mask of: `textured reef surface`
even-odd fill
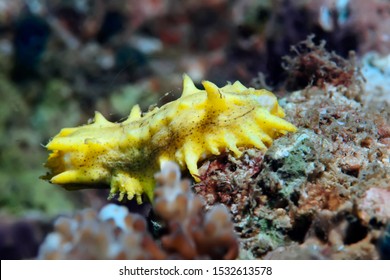
[[[264,1],[192,0],[56,1],[0,0],[0,158],[0,259],[390,259],[390,2],[386,0],[304,0]]]

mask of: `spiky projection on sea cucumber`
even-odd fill
[[[273,93],[263,89],[247,88],[238,81],[220,88],[208,81],[203,81],[204,90],[196,88],[193,82],[188,76],[184,74],[183,92],[180,98],[143,114],[138,105],[133,107],[128,118],[120,123],[113,123],[106,120],[100,113],[96,112],[92,123],[78,127],[62,129],[46,146],[51,152],[45,165],[49,170],[44,179],[69,189],[100,185],[111,185],[110,197],[119,194],[119,201],[126,196],[129,200],[135,198],[141,204],[144,193],[151,202],[155,185],[153,174],[159,170],[162,163],[169,161],[176,161],[182,169],[187,168],[196,181],[198,181],[198,162],[212,155],[217,155],[224,151],[231,152],[238,158],[242,153],[242,149],[252,147],[265,150],[271,145],[274,139],[289,132],[295,132],[297,127],[283,119],[285,114]]]

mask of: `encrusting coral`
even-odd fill
[[[303,46],[309,52],[297,52],[297,57],[290,59],[291,75],[291,81],[297,82],[294,86],[304,89],[295,92],[279,102],[286,111],[287,120],[292,120],[300,128],[298,132],[277,139],[267,151],[249,154],[247,150],[241,158],[235,159],[230,156],[218,157],[212,161],[205,161],[199,170],[202,181],[195,186],[195,192],[204,197],[209,206],[219,201],[230,208],[241,245],[240,256],[247,258],[283,258],[374,259],[385,256],[377,252],[378,236],[389,222],[390,212],[387,201],[390,197],[389,146],[390,132],[388,120],[388,105],[383,101],[380,107],[370,100],[378,100],[376,90],[388,95],[385,88],[368,90],[359,71],[352,63],[326,51],[323,47],[314,45],[309,39],[298,45],[298,49]],[[327,240],[327,235],[334,235],[337,239]],[[317,65],[312,64],[312,57],[316,57]],[[334,219],[334,224],[325,223]]]
[[[130,200],[135,197],[138,203],[142,203],[142,195],[145,194],[152,202],[155,183],[153,175],[165,161],[176,161],[183,170],[186,166],[192,176],[199,182],[198,161],[212,155],[218,155],[224,150],[230,151],[238,158],[242,153],[239,147],[254,147],[264,151],[271,145],[274,139],[288,132],[296,132],[296,126],[282,119],[286,115],[274,96],[270,91],[244,87],[239,81],[220,88],[208,81],[203,82],[204,90],[197,89],[188,75],[184,75],[183,92],[179,99],[143,114],[138,105],[134,106],[126,121],[119,123],[113,123],[106,120],[100,113],[96,112],[94,120],[90,124],[74,128],[65,128],[46,145],[47,149],[52,151],[45,166],[51,170],[44,178],[55,184],[59,184],[67,188],[83,188],[87,185],[111,185],[111,198],[119,193],[119,201],[126,197]]]
[[[161,172],[155,176],[158,186],[155,191],[154,212],[159,216],[163,234],[160,240],[154,240],[148,229],[146,220],[140,215],[128,212],[126,207],[109,204],[98,213],[91,209],[85,209],[72,218],[60,217],[56,223],[54,232],[48,235],[41,246],[38,258],[43,259],[234,259],[238,257],[239,244],[234,231],[229,212],[224,205],[215,205],[206,212],[204,201],[190,190],[190,182],[186,180],[180,181],[180,168],[175,162],[165,162]]]

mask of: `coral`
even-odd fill
[[[58,219],[55,223],[55,231],[47,236],[40,248],[38,258],[43,259],[162,259],[161,252],[146,231],[146,222],[140,215],[134,214],[129,214],[125,207],[109,204],[98,214],[93,209],[86,209],[77,214],[73,219],[63,217]]]
[[[340,86],[336,88],[327,84],[323,90],[313,87],[309,89],[293,93],[285,105],[286,110],[300,127],[309,129],[301,129],[296,134],[276,140],[271,148],[266,153],[262,162],[262,169],[259,174],[259,190],[265,197],[259,203],[259,216],[272,222],[272,229],[281,229],[284,234],[283,246],[265,256],[265,258],[305,258],[328,259],[378,259],[378,252],[376,248],[379,233],[384,230],[384,226],[390,217],[385,203],[389,188],[389,150],[381,135],[386,135],[388,124],[383,114],[373,111],[368,107],[349,98],[355,87]],[[281,208],[288,223],[276,223],[271,213],[276,208]],[[302,132],[311,134],[309,142],[295,142],[302,137]],[[291,161],[286,159],[294,155],[304,160],[304,165],[300,164],[300,160],[295,159]],[[282,157],[283,161],[272,155],[274,151]],[[309,170],[315,170],[312,175]],[[296,110],[294,114],[290,109]]]
[[[287,135],[275,140],[270,148],[262,154],[252,158],[247,153],[237,159],[225,156],[221,156],[212,161],[206,161],[200,169],[202,181],[195,186],[195,191],[204,197],[209,206],[216,201],[227,205],[233,216],[235,227],[242,244],[240,255],[245,258],[276,257],[281,252],[281,258],[316,258],[320,259],[355,258],[379,258],[375,243],[389,218],[389,212],[385,202],[388,195],[390,176],[388,140],[389,136],[388,122],[385,118],[386,113],[371,111],[371,108],[350,98],[356,94],[350,91],[361,90],[352,83],[349,87],[324,84],[322,89],[314,87],[295,92],[287,98],[279,101],[289,115],[300,128],[296,133]],[[337,233],[339,241],[330,241],[325,236]],[[344,251],[334,249],[343,246]]]
[[[351,209],[343,209],[346,211],[334,212],[327,210],[320,211],[313,220],[312,224],[309,229],[304,241],[299,245],[295,243],[285,247],[281,247],[274,251],[267,254],[264,258],[267,259],[378,259],[379,255],[376,246],[378,239],[379,231],[375,230],[371,231],[360,223],[360,221],[355,219]]]
[[[384,55],[382,56],[374,52],[370,52],[363,56],[361,60],[361,72],[365,79],[364,88],[366,94],[363,97],[363,102],[367,104],[374,103],[378,108],[380,110],[384,108],[384,105],[390,106],[390,83],[386,82],[390,79],[390,54]],[[390,118],[390,112],[387,117]],[[387,110],[388,113],[390,110]]]
[[[163,165],[162,172],[156,175],[156,179],[159,186],[156,190],[155,209],[156,213],[166,222],[170,234],[162,239],[162,245],[166,250],[171,251],[176,255],[189,259],[205,256],[218,259],[235,259],[238,253],[238,243],[233,230],[233,226],[230,220],[230,216],[225,206],[220,204],[210,208],[205,214],[203,208],[205,203],[200,197],[193,194],[191,190],[189,181],[180,181],[180,174],[178,166],[172,162],[168,162]]]
[[[305,188],[307,183],[324,171],[326,159],[321,158],[314,152],[317,148],[318,143],[322,142],[321,137],[308,130],[301,130],[289,137],[283,137],[274,141],[273,145],[264,153],[257,150],[249,150],[244,153],[241,158],[236,159],[231,156],[220,157],[210,162],[206,161],[200,169],[202,181],[195,186],[195,191],[204,197],[208,205],[212,205],[217,202],[228,206],[232,214],[236,229],[241,239],[245,253],[257,257],[278,247],[289,239],[282,233],[292,230],[294,223],[294,216],[287,210],[294,205],[302,192],[306,192]],[[318,209],[316,203],[312,208],[308,206],[313,212]],[[326,143],[323,143],[323,148],[326,149]]]
[[[299,239],[296,232],[304,231],[306,226],[306,217],[314,213],[319,209],[318,202],[314,203],[302,214],[297,206],[299,199],[306,198],[306,193],[308,192],[307,185],[321,174],[325,169],[326,157],[323,153],[317,154],[320,142],[322,149],[326,150],[328,143],[324,142],[320,136],[315,135],[312,131],[303,129],[288,137],[284,137],[276,140],[273,145],[265,154],[260,166],[260,171],[254,179],[252,202],[252,207],[247,218],[252,226],[252,231],[243,240],[246,249],[251,251],[257,257],[277,248],[283,244],[289,244],[292,240]],[[310,204],[308,200],[302,207]]]
[[[119,193],[119,201],[126,197],[130,200],[135,197],[138,203],[142,203],[142,194],[146,194],[149,200],[153,199],[154,180],[153,175],[162,163],[171,160],[178,162],[182,168],[187,167],[193,177],[199,182],[198,161],[212,155],[218,155],[224,150],[229,150],[239,157],[242,153],[239,147],[254,147],[264,150],[271,145],[274,139],[289,132],[294,132],[297,127],[282,119],[285,115],[276,98],[271,92],[244,87],[239,81],[220,88],[208,81],[203,82],[204,90],[197,89],[189,77],[185,75],[182,96],[178,99],[163,106],[152,110],[142,115],[139,106],[134,106],[127,120],[120,123],[110,123],[98,111],[92,123],[77,128],[65,128],[46,145],[51,152],[45,166],[51,171],[44,177],[52,183],[61,185],[67,188],[83,188],[87,185],[111,184],[111,197]]]
[[[178,164],[166,161],[160,173],[156,174],[156,179],[158,186],[155,191],[154,211],[161,220],[153,222],[160,224],[161,240],[154,240],[148,229],[146,220],[140,215],[128,212],[125,207],[109,204],[102,209],[99,214],[91,209],[86,209],[80,212],[73,218],[62,217],[57,220],[55,226],[55,231],[47,236],[40,249],[38,258],[43,259],[235,259],[238,254],[239,244],[234,232],[228,211],[224,205],[216,205],[205,212],[203,200],[191,192],[189,180],[180,181],[180,170]]]
[[[338,178],[341,184],[356,184],[356,182],[364,183],[365,180],[360,180],[367,176],[367,173],[378,173],[373,168],[378,165],[375,169],[388,168],[388,163],[387,156],[389,152],[386,143],[381,135],[387,138],[386,133],[381,133],[387,130],[388,124],[381,112],[370,111],[370,108],[356,102],[345,97],[345,89],[341,88],[337,89],[330,88],[326,92],[320,91],[324,96],[314,98],[313,94],[319,94],[314,89],[307,92],[306,101],[304,107],[300,102],[299,109],[293,105],[297,109],[295,119],[303,127],[308,126],[312,128],[317,134],[321,134],[326,140],[332,143],[331,151],[332,159],[328,164],[328,173],[334,173],[334,179],[327,175],[327,178],[332,180]],[[292,99],[296,100],[297,95]]]
[[[330,143],[315,134],[311,131],[302,129],[291,137],[278,139],[270,149],[266,153],[262,162],[262,169],[258,177],[258,188],[261,194],[277,194],[280,200],[287,199],[293,199],[297,192],[301,192],[303,187],[311,178],[315,178],[326,169],[319,156],[315,151],[319,148],[323,150],[329,149]],[[321,147],[317,147],[318,143],[321,143]]]

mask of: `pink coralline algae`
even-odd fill
[[[364,221],[368,222],[372,217],[376,217],[376,219],[384,223],[390,219],[390,206],[389,202],[390,200],[390,189],[386,188],[372,187],[366,191],[364,197],[363,197],[359,206],[360,216]]]

